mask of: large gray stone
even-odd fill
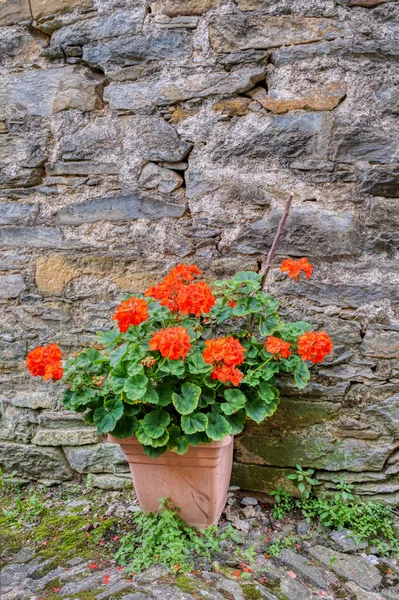
[[[0,440],[9,440],[24,443],[30,442],[34,434],[37,417],[36,413],[33,410],[17,408],[0,399]]]
[[[304,255],[313,256],[355,256],[361,252],[361,240],[359,224],[357,219],[352,213],[346,212],[340,213],[336,211],[304,209],[293,209],[287,221],[283,238],[281,241],[279,250],[284,253],[300,257]],[[243,228],[235,240],[230,236],[228,250],[235,250],[243,254],[258,254],[266,251],[271,243],[281,216],[281,211],[272,211],[266,218],[253,222],[249,227]]]
[[[184,160],[192,148],[191,144],[181,139],[175,128],[159,117],[139,115],[135,116],[126,117],[123,121],[120,128],[120,132],[127,157],[134,151],[139,155],[141,159],[158,162],[161,161],[178,162]]]
[[[72,469],[81,473],[102,473],[111,472],[115,470],[120,471],[128,471],[129,469],[125,456],[120,448],[119,444],[94,444],[96,445],[78,446],[64,446],[63,450]]]
[[[365,408],[365,415],[371,414],[377,421],[382,423],[390,435],[394,435],[395,439],[399,437],[399,392],[381,402]]]
[[[291,114],[281,115],[260,114],[254,113],[233,121],[223,142],[213,153],[213,157],[221,162],[237,157],[245,159],[277,159],[288,160],[323,153],[325,150],[320,143],[324,128],[329,124],[329,116],[325,113],[313,113],[297,111]]]
[[[53,34],[51,41],[51,46],[71,46],[88,44],[97,40],[102,40],[119,36],[125,34],[131,34],[138,33],[141,29],[145,11],[144,2],[141,7],[129,11],[117,10],[109,15],[102,15],[89,19],[82,20],[60,29]]]
[[[297,573],[301,575],[304,579],[322,589],[328,589],[328,584],[321,571],[309,561],[309,560],[289,549],[283,549],[280,553],[279,558],[284,564],[291,568]]]
[[[82,223],[89,223],[99,221],[119,221],[135,219],[156,219],[168,217],[179,217],[183,215],[185,211],[185,205],[181,204],[172,204],[159,199],[149,197],[145,198],[138,195],[108,197],[89,200],[81,204],[74,204],[64,208],[57,212],[56,217],[57,223],[64,225],[78,225]],[[1,231],[0,233],[0,243],[1,241]]]
[[[317,596],[312,595],[310,591],[306,588],[298,581],[289,577],[284,577],[281,582],[281,591],[285,596],[289,600],[314,600]]]
[[[48,447],[44,448],[38,447],[31,444],[27,445],[7,442],[0,442],[0,464],[5,474],[9,474],[14,473],[18,477],[34,480],[39,480],[45,478],[50,481],[57,482],[68,480],[72,477],[72,472],[67,464],[61,449]]]
[[[368,357],[377,358],[383,358],[387,359],[392,358],[399,358],[399,331],[385,331],[368,329],[363,339],[361,347],[363,354]]]
[[[379,127],[370,126],[368,122],[362,122],[353,126],[337,127],[334,131],[332,145],[332,160],[344,163],[356,163],[362,161],[367,161],[375,163],[394,163],[399,161],[398,146],[396,137],[391,135],[391,132],[385,132]]]
[[[114,71],[116,67],[124,67],[146,63],[150,61],[160,60],[164,61],[169,60],[177,61],[190,58],[192,50],[192,43],[191,34],[184,30],[178,30],[174,31],[161,31],[150,37],[147,35],[140,35],[132,37],[107,41],[84,47],[83,54],[83,58],[87,64],[93,67],[101,67],[109,71]]]
[[[26,289],[26,285],[22,275],[14,274],[16,275],[4,275],[0,276],[0,298],[6,299],[11,298],[16,298]]]
[[[90,427],[84,427],[79,429],[62,429],[60,428],[56,429],[38,428],[32,441],[32,443],[38,446],[62,446],[66,445],[73,446],[77,446],[85,444],[92,444],[99,441],[101,438],[96,432],[96,430]]]
[[[0,7],[0,25],[9,25],[25,21],[29,21],[54,14],[62,14],[70,12],[77,8],[86,9],[92,7],[92,0],[31,0],[27,2],[24,0],[2,0]]]
[[[375,165],[360,171],[361,191],[376,196],[382,196],[390,198],[399,198],[399,165],[387,166],[383,166]]]
[[[382,580],[382,576],[379,570],[367,560],[363,557],[344,554],[324,547],[320,545],[316,545],[310,549],[310,554],[314,559],[339,575],[344,577],[358,584],[362,588],[370,591],[378,588]]]
[[[0,205],[0,225],[4,225],[23,224],[27,222],[30,217],[37,215],[39,206],[36,204],[25,204],[17,202],[2,202]]]
[[[162,193],[170,193],[182,185],[183,179],[179,174],[169,169],[162,168],[154,163],[147,163],[142,170],[138,182],[145,189],[156,189]]]
[[[123,85],[116,83],[111,83],[104,91],[104,98],[113,109],[137,111],[155,106],[164,106],[192,98],[204,98],[209,96],[242,93],[252,88],[256,83],[264,78],[265,72],[265,67],[244,67],[233,71],[228,72],[218,71],[194,71],[190,69],[185,72],[167,73],[151,79],[144,79]]]
[[[5,227],[0,229],[0,246],[14,248],[56,248],[62,246],[62,234],[60,229],[48,227]]]
[[[47,158],[49,133],[48,124],[44,123],[42,119],[35,117],[26,122],[16,120],[11,121],[9,128],[9,132],[0,136],[0,188],[29,187],[41,183],[44,172],[43,166]],[[5,105],[1,103],[1,96],[0,98],[0,114],[3,110]]]
[[[330,19],[316,18],[310,18],[299,16],[279,16],[253,15],[245,16],[237,15],[229,15],[229,19],[211,18],[209,28],[210,38],[213,49],[217,52],[230,52],[235,50],[256,49],[266,49],[281,46],[288,46],[313,42],[325,39],[332,39],[341,34],[340,24]]]

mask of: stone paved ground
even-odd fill
[[[132,529],[132,514],[139,509],[131,492],[97,492],[76,486],[68,490],[57,488],[47,492],[36,488],[3,494],[1,507],[3,515],[0,519],[0,552],[2,567],[0,574],[0,600],[104,600],[202,600],[315,600],[321,598],[328,600],[399,600],[399,566],[396,560],[381,557],[364,543],[356,543],[347,532],[328,531],[292,516],[281,521],[274,521],[267,505],[236,490],[230,492],[227,506],[218,528],[223,529],[228,521],[243,534],[240,543],[225,539],[222,550],[209,561],[199,562],[192,572],[182,574],[157,564],[141,574],[132,575],[113,559],[121,535]],[[281,545],[279,557],[272,557],[271,543]]]

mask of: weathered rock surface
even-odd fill
[[[30,444],[29,445],[7,442],[0,442],[0,465],[4,472],[9,473],[15,473],[16,476],[35,480],[46,479],[47,481],[58,482],[69,480],[72,476],[72,471],[68,466],[61,450],[50,447],[43,448]]]
[[[310,553],[315,560],[329,568],[339,575],[347,578],[347,579],[356,583],[362,588],[370,591],[376,588],[381,584],[382,578],[380,571],[366,559],[360,556],[353,556],[337,552],[319,545],[311,548]]]

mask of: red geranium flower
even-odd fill
[[[57,344],[53,343],[45,347],[39,346],[29,352],[26,359],[26,363],[30,372],[34,376],[41,376],[46,380],[52,379],[54,380],[61,379],[63,375],[63,370],[61,366],[62,352]]]
[[[142,299],[133,297],[129,299],[122,301],[118,307],[112,319],[118,321],[118,325],[121,332],[126,332],[131,325],[136,326],[147,320],[149,315],[147,302]]]
[[[160,301],[161,305],[166,306],[173,312],[179,312],[179,306],[177,300],[178,295],[186,285],[193,281],[196,275],[200,275],[201,272],[196,265],[185,265],[181,264],[171,269],[170,273],[166,276],[164,278],[160,284],[150,287],[146,290],[145,295]]]
[[[290,343],[283,340],[274,336],[269,336],[265,342],[265,347],[267,351],[271,354],[284,358],[288,358],[291,354],[290,347]]]
[[[197,282],[182,287],[177,295],[176,302],[181,313],[184,314],[193,314],[198,317],[203,314],[208,314],[213,306],[215,305],[215,299],[209,286],[204,282]]]
[[[313,271],[313,266],[309,262],[307,258],[301,258],[296,260],[288,258],[283,260],[280,269],[283,272],[287,272],[288,276],[296,280],[298,280],[301,272],[303,272],[308,280],[311,276]]]
[[[206,363],[213,365],[213,370],[211,376],[212,379],[218,379],[225,383],[230,383],[235,386],[239,385],[244,375],[235,367],[244,362],[244,354],[246,350],[237,339],[230,337],[222,338],[220,337],[215,340],[212,339],[205,342],[206,347],[202,354]]]
[[[165,329],[161,329],[154,333],[149,343],[150,349],[153,350],[159,350],[162,356],[174,360],[180,359],[184,360],[186,357],[191,347],[190,337],[187,330],[183,327],[179,326],[180,327],[170,327]]]
[[[320,332],[308,332],[302,335],[298,339],[298,353],[303,360],[309,360],[315,363],[322,362],[331,351],[333,346],[330,336],[324,331]]]

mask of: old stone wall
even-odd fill
[[[330,489],[341,477],[356,484],[356,492],[393,501],[399,500],[399,261],[398,257],[399,139],[399,6],[392,0],[0,0],[0,230],[1,388],[0,463],[6,473],[47,483],[67,481],[91,472],[94,485],[124,485],[130,477],[118,447],[104,444],[79,416],[60,410],[60,387],[29,378],[23,363],[28,350],[41,343],[58,342],[68,355],[94,342],[96,330],[109,328],[109,319],[123,291],[141,291],[178,262],[196,262],[209,278],[227,276],[239,269],[260,269],[289,191],[294,193],[294,204],[278,256],[308,256],[316,266],[311,281],[289,282],[274,268],[270,288],[278,288],[287,317],[309,320],[332,335],[335,346],[333,358],[313,371],[312,383],[302,392],[282,381],[283,398],[278,413],[259,427],[251,423],[236,443],[235,482],[248,489],[267,490],[281,483],[286,472],[297,463],[314,469]]]

